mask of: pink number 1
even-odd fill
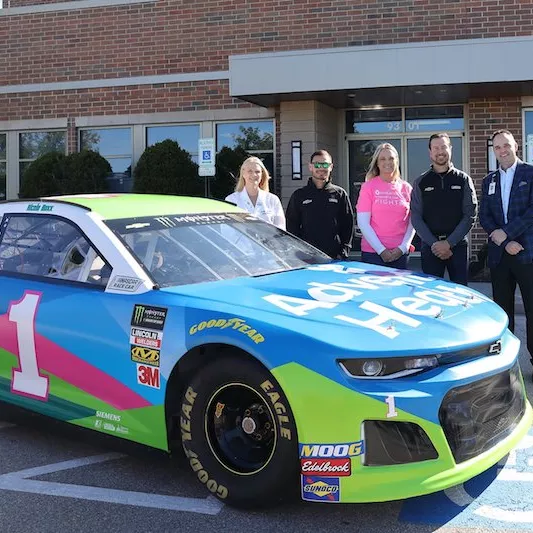
[[[41,296],[40,293],[25,292],[23,298],[16,303],[11,304],[8,314],[8,319],[16,324],[16,329],[19,357],[20,369],[14,369],[11,389],[13,393],[24,395],[46,400],[48,396],[49,377],[38,374],[39,373],[35,343],[35,317]]]

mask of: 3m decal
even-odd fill
[[[300,454],[300,458],[347,458],[361,455],[364,451],[364,445],[363,440],[349,443],[323,444],[299,444]]]
[[[161,331],[163,330],[168,310],[164,308],[152,306],[147,306],[140,304],[135,304],[134,307],[131,321],[131,325],[143,328],[155,329]]]
[[[335,476],[333,477],[351,476],[351,458],[344,458],[342,459],[301,459],[301,473],[305,475],[318,475],[324,477]]]
[[[127,292],[135,292],[142,282],[142,280],[137,278],[124,276],[114,276],[107,287],[110,289]]]
[[[264,337],[249,325],[244,320],[239,318],[224,319],[212,319],[208,321],[203,321],[197,324],[192,325],[189,330],[189,334],[193,335],[206,329],[216,328],[219,329],[226,329],[230,328],[238,331],[249,337],[257,344],[261,343],[265,340]]]
[[[340,482],[339,478],[320,477],[310,476],[302,476],[302,499],[308,501],[315,501],[336,502],[340,501]]]
[[[160,372],[158,368],[151,366],[141,364],[137,364],[137,380],[138,384],[156,389],[160,389]]]
[[[16,324],[16,332],[19,351],[19,369],[13,369],[11,388],[11,392],[45,401],[48,399],[49,381],[48,376],[40,374],[37,357],[35,341],[35,319],[42,294],[26,291],[21,300],[10,303],[8,311],[8,319]]]
[[[143,347],[144,346],[131,346],[131,359],[132,361],[149,365],[159,367],[160,365],[160,351],[155,349]]]

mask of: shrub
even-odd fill
[[[62,187],[65,180],[65,160],[66,156],[62,153],[56,152],[49,152],[33,161],[26,169],[22,177],[19,195],[20,198],[37,198],[43,196],[57,195],[63,193]]]
[[[167,139],[147,148],[141,156],[134,170],[134,178],[133,191],[140,193],[153,193],[198,196],[204,196],[204,180],[198,176],[198,166],[192,159],[189,153],[181,148],[176,141]]]
[[[21,198],[34,198],[54,195],[105,192],[108,188],[106,178],[113,171],[107,160],[97,153],[92,151],[83,151],[66,156],[62,153],[52,152],[45,154],[34,161],[28,166],[23,176],[19,196]]]

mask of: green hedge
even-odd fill
[[[69,194],[107,192],[108,186],[106,178],[113,172],[107,160],[97,153],[92,151],[84,151],[66,156],[62,153],[54,152],[47,153],[33,161],[27,168],[22,177],[19,198],[36,198],[46,196]]]

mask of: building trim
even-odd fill
[[[24,15],[25,14],[76,10],[102,7],[126,5],[145,3],[150,4],[156,3],[156,0],[80,0],[78,1],[62,2],[58,3],[35,5],[16,7],[4,7],[0,12],[0,16]],[[9,6],[9,0],[6,1],[6,6]],[[2,8],[2,2],[0,2],[0,8]]]
[[[425,42],[293,51],[229,56],[230,95],[234,97],[268,94],[279,94],[403,86],[480,83],[509,81],[524,81],[533,79],[530,70],[525,67],[533,56],[533,36]]]
[[[29,130],[39,131],[61,129],[67,129],[67,118],[53,118],[49,119],[32,119],[24,120],[0,121],[0,132],[13,131],[31,131]]]
[[[181,73],[165,75],[143,76],[116,78],[56,82],[33,84],[11,85],[0,86],[0,94],[9,94],[72,90],[98,88],[114,87],[138,85],[146,85],[180,83],[229,79],[229,71],[213,71],[211,72],[199,72]]]
[[[98,115],[76,117],[75,120],[76,127],[80,128],[122,126],[127,125],[153,125],[162,124],[166,125],[190,123],[202,123],[208,121],[218,122],[227,121],[236,122],[244,120],[273,120],[275,117],[275,111],[271,108],[255,107],[253,108],[221,109],[214,110],[192,111],[161,113],[126,115]],[[2,124],[0,121],[0,131]]]

